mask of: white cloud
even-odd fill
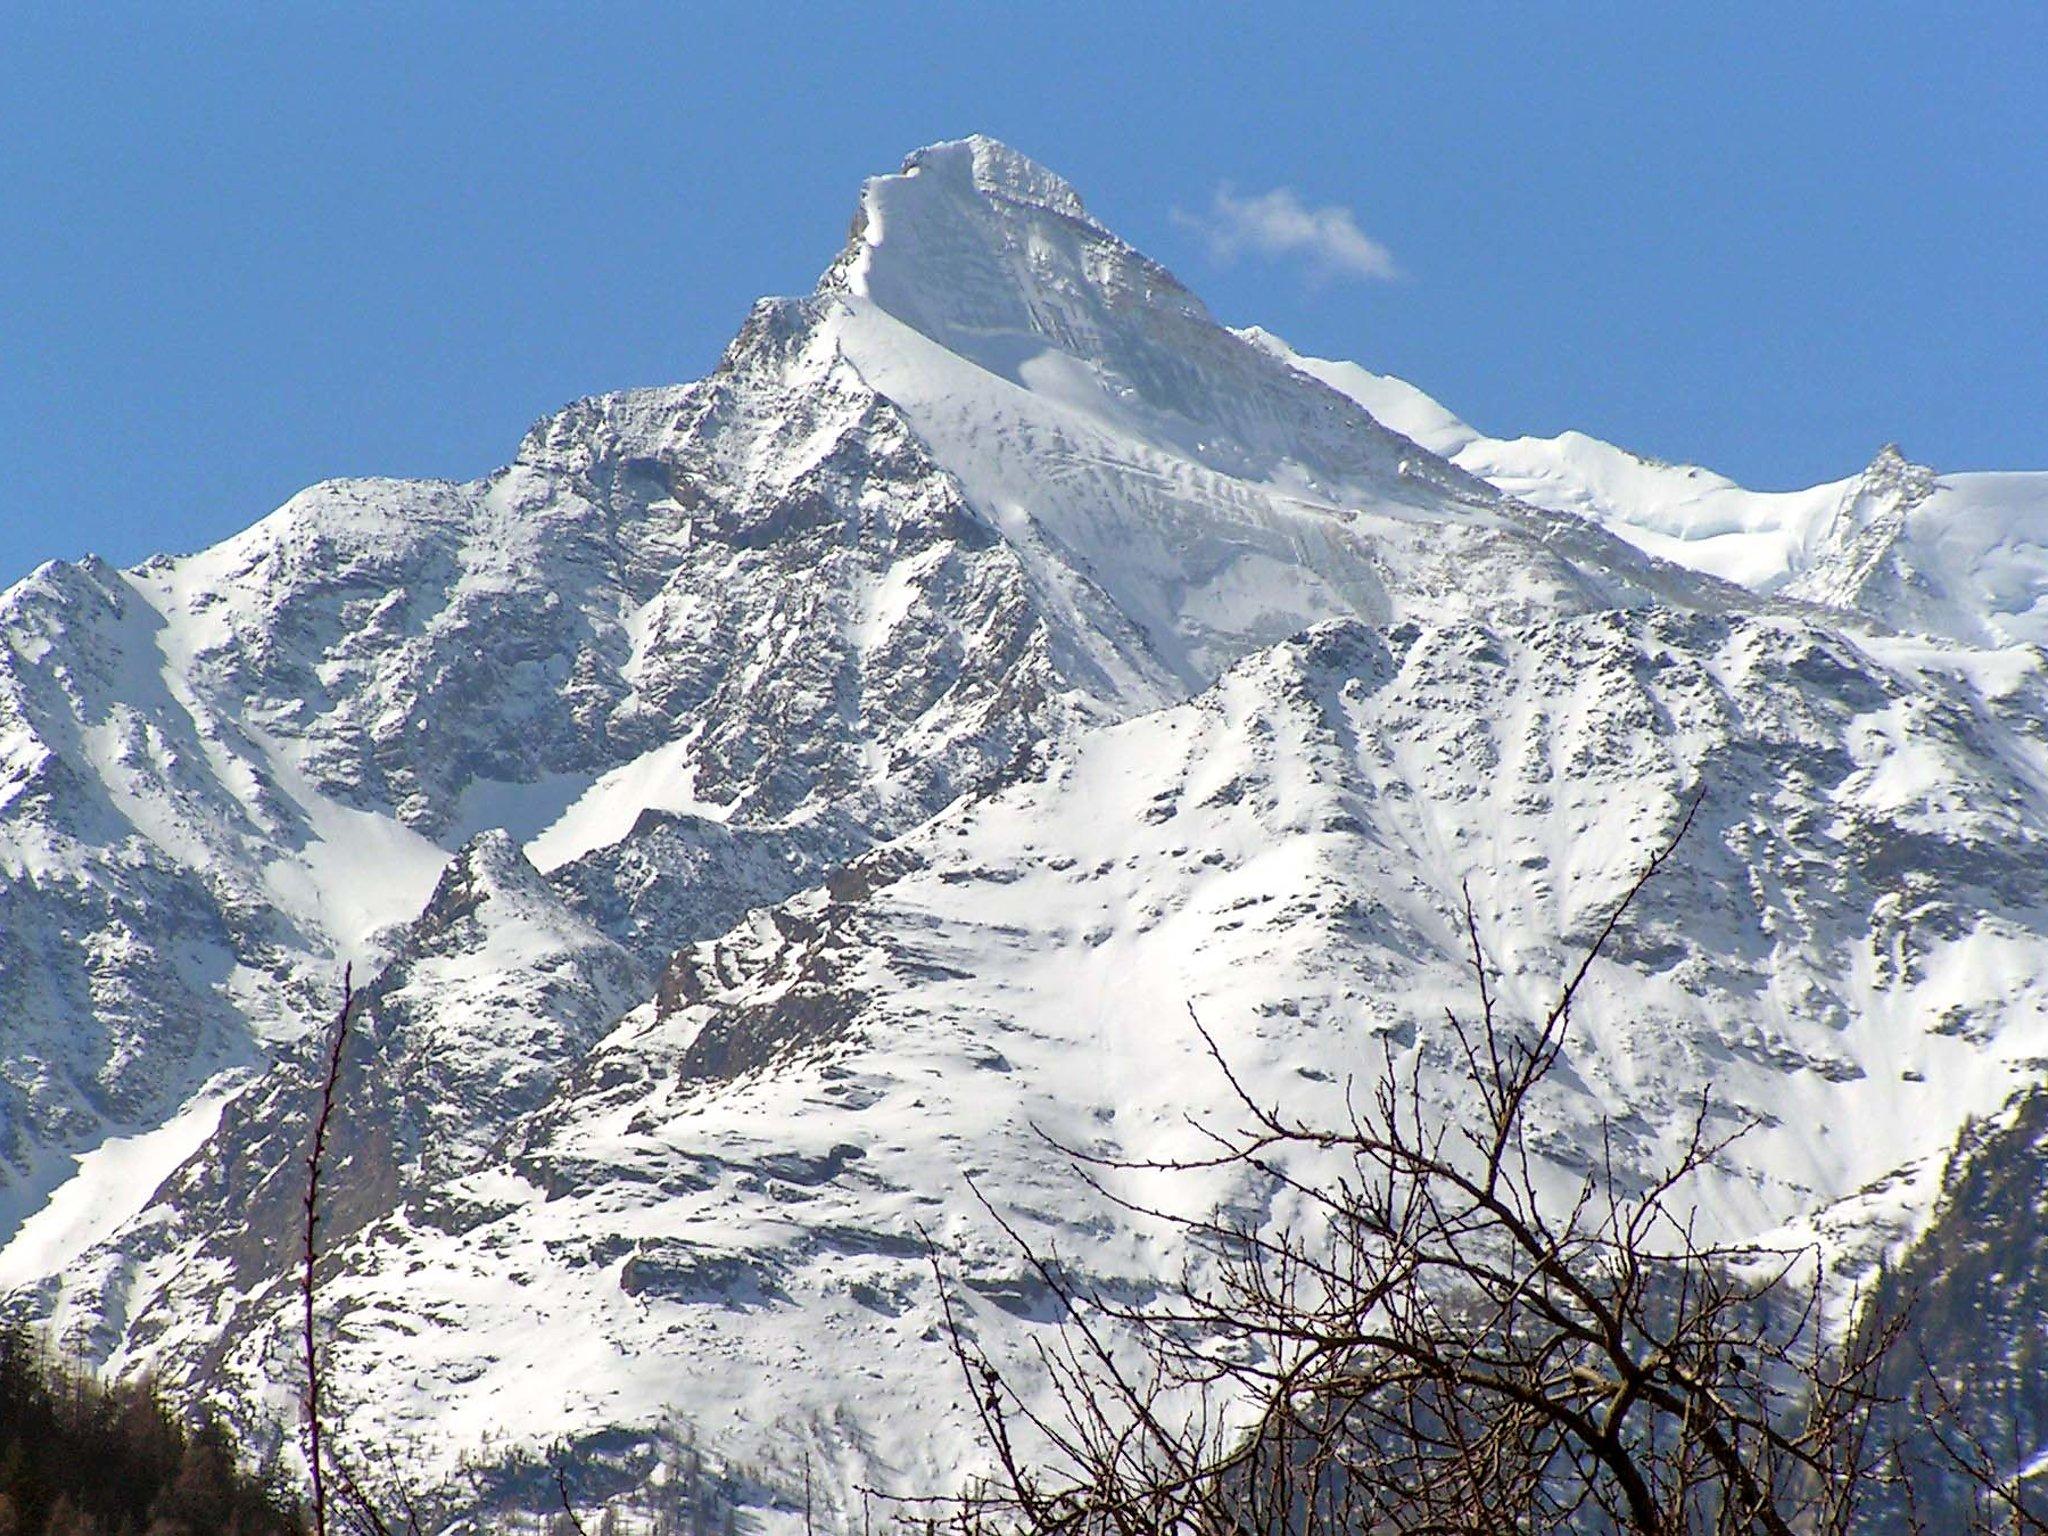
[[[1202,232],[1218,261],[1230,262],[1247,253],[1270,258],[1296,256],[1305,258],[1319,276],[1384,281],[1400,276],[1391,251],[1360,228],[1351,209],[1338,205],[1311,207],[1291,188],[1281,187],[1262,193],[1239,196],[1227,185],[1217,188],[1207,215],[1176,214],[1181,222]]]

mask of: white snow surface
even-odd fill
[[[1269,354],[1356,400],[1379,420],[1510,495],[1532,504],[1589,518],[1654,554],[1763,593],[1780,592],[1857,609],[1888,623],[1983,644],[2048,642],[2048,472],[1936,474],[1907,465],[1895,448],[1885,448],[1866,472],[1800,490],[1758,493],[1704,468],[1649,459],[1578,432],[1501,440],[1483,435],[1411,384],[1351,363],[1302,356],[1270,333],[1252,327],[1243,334]]]
[[[204,1089],[167,1122],[129,1136],[111,1136],[75,1159],[75,1171],[64,1177],[55,1194],[22,1221],[0,1258],[0,1290],[11,1289],[66,1270],[91,1248],[114,1234],[133,1215],[142,1195],[153,1191],[216,1130],[225,1100],[244,1085],[239,1074],[224,1074],[222,1079]]]
[[[1445,1115],[1443,1007],[1468,1000],[1457,903],[1466,884],[1513,1005],[1534,1011],[1695,793],[1700,820],[1594,975],[1541,1130],[1546,1167],[1568,1180],[1608,1133],[1636,1167],[1668,1154],[1698,1093],[1761,1118],[1704,1192],[1716,1231],[1812,1233],[1845,1266],[1909,1239],[1934,1199],[1943,1152],[2048,1060],[2048,474],[1940,475],[1887,449],[1864,471],[1802,492],[1760,493],[1583,437],[1488,439],[1407,383],[1218,326],[1178,280],[1092,219],[1074,189],[1011,149],[980,138],[930,147],[864,189],[849,244],[808,299],[762,301],[706,381],[583,400],[532,428],[509,467],[472,484],[355,480],[316,487],[215,549],[137,568],[49,565],[0,599],[0,1235],[11,1304],[96,1361],[189,1385],[260,1438],[292,1416],[290,1249],[316,1023],[352,960],[366,1001],[344,1097],[329,1258],[337,1389],[353,1432],[441,1469],[483,1443],[599,1445],[680,1418],[714,1457],[792,1480],[806,1455],[848,1524],[861,1486],[944,1487],[975,1459],[920,1235],[942,1243],[984,1344],[1021,1355],[1050,1309],[966,1182],[1101,1283],[1132,1295],[1177,1263],[1168,1236],[1091,1197],[1040,1136],[1100,1150],[1170,1149],[1231,1108],[1188,1009],[1258,1088],[1331,1110],[1387,1043],[1421,1065]],[[1130,1191],[1199,1208],[1254,1192],[1194,1178]]]
[[[1710,787],[1699,827],[1595,975],[1539,1139],[1565,1179],[1593,1155],[1588,1128],[1607,1122],[1629,1167],[1670,1155],[1705,1084],[1720,1118],[1763,1114],[1707,1188],[1709,1221],[1730,1236],[1773,1230],[1940,1154],[1963,1113],[1993,1110],[2048,1051],[2040,874],[2048,817],[2048,755],[2026,729],[2048,695],[2036,660],[1983,716],[1969,658],[1870,650],[1809,623],[1649,612],[1518,627],[1453,624],[1394,636],[1346,621],[1247,660],[1196,700],[1081,739],[1038,780],[965,802],[814,890],[678,957],[661,993],[613,1029],[505,1153],[359,1230],[339,1259],[340,1369],[357,1431],[401,1443],[465,1445],[491,1424],[522,1438],[583,1437],[678,1410],[729,1457],[774,1461],[808,1445],[834,1487],[926,1488],[973,1457],[920,1241],[929,1230],[952,1256],[983,1342],[1013,1350],[1049,1310],[965,1180],[1099,1283],[1142,1291],[1163,1239],[1093,1199],[1040,1137],[1104,1153],[1197,1151],[1195,1123],[1228,1121],[1231,1098],[1187,1018],[1192,1007],[1256,1090],[1332,1114],[1388,1038],[1442,1080],[1445,1006],[1469,1003],[1456,904],[1467,880],[1515,1010],[1532,1013],[1700,783]],[[174,1359],[216,1333],[199,1301],[219,1294],[220,1233],[204,1223],[196,1239],[148,1258],[146,1283],[122,1288],[134,1332]],[[230,1377],[259,1395],[291,1345],[289,1289],[235,1307]],[[1124,1191],[1145,1202],[1203,1207],[1252,1192],[1195,1178],[1160,1178]],[[546,949],[524,937],[478,946],[484,985]],[[1903,879],[1889,852],[1917,835],[1944,854]],[[434,1029],[474,1028],[438,1007]]]

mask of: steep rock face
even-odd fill
[[[120,573],[93,562],[46,567],[0,599],[0,752],[7,763],[0,807],[0,1193],[0,1226],[10,1233],[64,1174],[50,1151],[155,1126],[217,1074],[249,1068],[259,1055],[246,1015],[287,1011],[307,978],[295,960],[320,945],[265,878],[264,858],[286,853],[306,830],[261,784],[240,779],[225,733],[189,709],[182,688],[162,670],[160,617]]]
[[[762,304],[716,376],[690,392],[654,392],[589,401],[528,437],[521,456],[659,511],[624,553],[628,570],[656,575],[634,617],[638,643],[626,668],[633,691],[609,728],[637,746],[671,746],[663,777],[687,783],[693,803],[754,824],[817,817],[837,801],[941,803],[1011,744],[982,742],[983,732],[1043,732],[1062,681],[1048,669],[1041,623],[1012,559],[892,410],[845,365],[804,304]],[[610,458],[591,459],[590,444],[604,444]]]
[[[509,1129],[540,1109],[646,983],[627,953],[568,908],[504,833],[491,831],[470,842],[450,861],[422,915],[398,937],[391,962],[357,993],[337,1093],[321,1223],[322,1243],[337,1245],[433,1187],[487,1162]],[[169,1178],[119,1242],[89,1256],[44,1288],[45,1305],[82,1347],[113,1361],[161,1358],[202,1382],[249,1329],[245,1308],[287,1306],[294,1292],[309,1119],[325,1066],[331,1026],[311,1032],[281,1064],[228,1104],[212,1137]],[[256,1400],[285,1405],[289,1341],[274,1339],[258,1363]],[[251,1429],[267,1439],[270,1426],[252,1419]]]
[[[2043,533],[2043,514],[2048,511],[2048,475],[1944,475],[1906,460],[1895,446],[1887,446],[1843,495],[1810,566],[1785,588],[1789,595],[1871,615],[1901,630],[1949,636],[1974,645],[2048,641],[2048,533]]]

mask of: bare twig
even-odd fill
[[[316,1335],[317,1234],[321,1178],[354,999],[351,966],[344,969],[342,1001],[331,1031],[319,1102],[306,1162],[307,1178],[303,1202],[303,1236],[301,1285],[303,1358],[307,1377],[303,1405],[315,1536],[328,1536],[327,1459],[323,1445],[323,1382]]]
[[[575,1536],[588,1536],[588,1532],[576,1512],[570,1495],[566,1471],[558,1461],[552,1468],[552,1475],[562,1512],[567,1519]]]
[[[1719,1133],[1708,1094],[1691,1106],[1676,1155],[1637,1181],[1625,1176],[1604,1123],[1596,1165],[1560,1197],[1539,1175],[1527,1123],[1533,1099],[1563,1058],[1576,997],[1628,913],[1695,823],[1703,798],[1692,797],[1668,842],[1634,876],[1542,1014],[1525,1028],[1505,1022],[1469,890],[1462,929],[1478,991],[1478,1016],[1448,1015],[1454,1069],[1472,1112],[1437,1122],[1415,1065],[1400,1065],[1385,1045],[1379,1076],[1336,1123],[1316,1123],[1257,1095],[1198,1017],[1193,1023],[1245,1121],[1238,1131],[1196,1125],[1208,1147],[1188,1159],[1067,1151],[1085,1186],[1124,1209],[1173,1226],[1214,1273],[1164,1287],[1142,1306],[1085,1293],[1051,1250],[1040,1250],[974,1190],[1062,1309],[1059,1341],[1037,1348],[1043,1381],[1028,1394],[1007,1381],[976,1344],[933,1250],[943,1318],[998,1475],[964,1501],[962,1528],[995,1519],[1035,1536],[1414,1536],[1568,1529],[1654,1536],[1844,1536],[1895,1458],[1869,1432],[1885,1399],[1877,1371],[1896,1330],[1865,1330],[1836,1347],[1813,1254],[1701,1240],[1690,1190],[1753,1121]],[[1115,1174],[1229,1169],[1298,1199],[1314,1224],[1261,1229],[1238,1217],[1177,1215],[1119,1194]],[[1250,1408],[1250,1432],[1230,1429],[1229,1405]]]

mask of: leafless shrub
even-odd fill
[[[303,1204],[300,1282],[302,1355],[306,1377],[302,1403],[303,1444],[311,1493],[313,1536],[327,1536],[335,1525],[355,1536],[421,1536],[424,1528],[420,1509],[387,1453],[384,1473],[374,1489],[366,1486],[366,1472],[334,1444],[327,1422],[326,1370],[317,1335],[318,1268],[322,1181],[341,1083],[346,1047],[357,1004],[352,967],[344,969],[341,1002],[328,1034],[306,1161],[307,1176]],[[396,1524],[386,1513],[387,1508],[398,1511]]]
[[[344,1050],[355,1001],[351,967],[344,970],[342,1002],[330,1031],[325,1070],[321,1077],[320,1096],[306,1161],[307,1179],[304,1196],[301,1258],[302,1346],[306,1377],[303,1400],[304,1446],[311,1488],[314,1536],[329,1536],[329,1517],[327,1479],[328,1449],[324,1443],[323,1400],[324,1375],[318,1350],[316,1328],[318,1225],[320,1217],[320,1185],[339,1083]]]
[[[1162,1299],[1135,1306],[1091,1292],[993,1212],[1064,1307],[1065,1323],[1028,1384],[1005,1376],[972,1339],[935,1255],[951,1333],[995,1470],[951,1510],[957,1524],[1054,1536],[1352,1536],[1356,1533],[1628,1532],[1641,1536],[1835,1536],[1855,1530],[1874,1496],[1919,1530],[1894,1447],[1873,1432],[1887,1403],[1879,1371],[1903,1324],[1825,1314],[1815,1254],[1704,1241],[1694,1220],[1700,1176],[1744,1130],[1716,1135],[1703,1093],[1677,1155],[1645,1181],[1607,1156],[1563,1196],[1531,1146],[1531,1100],[1558,1065],[1585,977],[1637,897],[1668,860],[1692,821],[1692,813],[1626,892],[1540,1021],[1504,1017],[1468,897],[1464,912],[1477,1013],[1447,1018],[1466,1113],[1450,1124],[1427,1105],[1418,1069],[1387,1054],[1339,1123],[1315,1123],[1250,1092],[1199,1020],[1194,1023],[1235,1097],[1240,1124],[1207,1130],[1212,1150],[1193,1161],[1073,1157],[1079,1176],[1136,1215],[1171,1223],[1202,1263]],[[1310,1214],[1286,1225],[1133,1206],[1109,1188],[1119,1173],[1191,1173],[1201,1168],[1242,1173]]]

